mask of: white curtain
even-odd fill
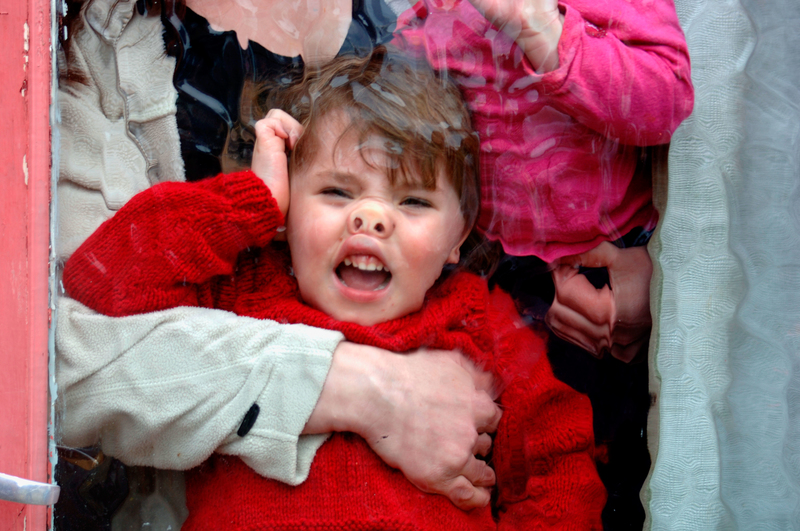
[[[675,134],[668,159],[668,176],[655,179],[656,200],[663,219],[650,247],[656,265],[653,286],[654,332],[651,339],[651,386],[656,400],[650,418],[649,437],[654,463],[642,497],[648,512],[647,529],[706,530],[800,529],[800,185],[800,3],[796,0],[676,0],[676,6],[689,43],[696,94],[695,112]]]

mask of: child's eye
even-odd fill
[[[324,195],[332,196],[334,197],[349,198],[351,197],[349,193],[343,189],[339,188],[331,187],[333,188],[329,188],[323,189],[321,193]]]
[[[401,203],[401,205],[407,206],[427,208],[433,205],[428,201],[420,198],[414,197],[406,197]]]

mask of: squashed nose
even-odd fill
[[[388,221],[386,213],[380,208],[376,206],[367,206],[366,205],[357,209],[352,216],[352,221],[354,230],[360,232],[367,232],[374,233],[380,236],[387,236],[390,231],[391,227]]]

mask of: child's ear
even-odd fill
[[[460,259],[460,249],[470,233],[470,229],[465,228],[464,233],[461,238],[456,244],[449,255],[446,262],[448,264],[458,264]]]
[[[458,263],[460,259],[460,245],[454,248],[449,255],[447,260],[446,263],[449,264],[458,264]]]

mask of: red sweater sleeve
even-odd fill
[[[589,399],[555,378],[546,355],[545,336],[536,334],[519,322],[512,299],[506,294],[496,291],[492,295],[492,315],[488,315],[499,334],[500,355],[498,368],[505,385],[500,398],[504,413],[494,442],[493,461],[497,475],[499,531],[514,531],[523,529],[580,530],[602,530],[601,514],[606,498],[606,492],[597,472],[594,457],[593,417]]]
[[[216,277],[233,275],[238,254],[249,247],[263,247],[271,241],[283,218],[269,190],[260,179],[250,172],[241,172],[193,183],[162,183],[142,192],[133,198],[113,217],[98,228],[71,257],[65,266],[63,280],[68,295],[97,311],[113,317],[153,311],[179,306],[209,305],[210,283]]]

